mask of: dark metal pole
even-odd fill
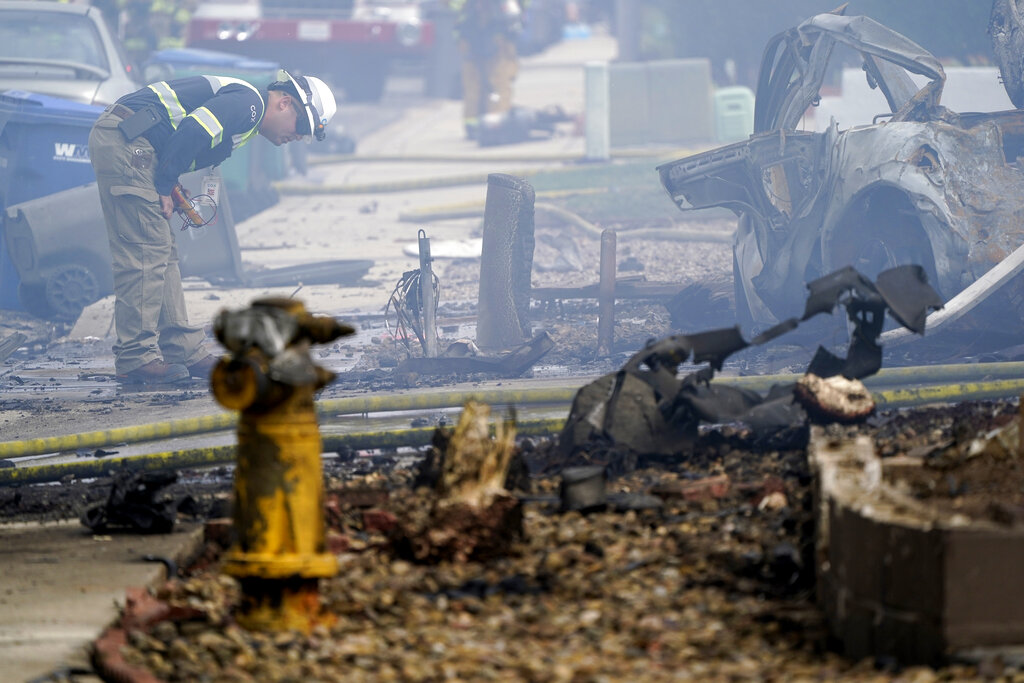
[[[425,231],[421,229],[418,233],[418,238],[420,266],[420,299],[422,306],[422,317],[424,344],[424,356],[428,358],[437,358],[437,336],[435,316],[435,305],[432,268],[429,238],[425,236]]]
[[[600,357],[610,356],[613,345],[616,266],[616,234],[614,230],[607,229],[602,232],[601,237],[599,299],[598,343],[597,354]]]

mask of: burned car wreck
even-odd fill
[[[732,248],[737,321],[760,330],[799,313],[807,283],[841,267],[852,266],[869,278],[897,265],[920,264],[945,302],[973,283],[1024,243],[1024,175],[1017,158],[1024,154],[1024,110],[989,113],[956,113],[940,105],[946,75],[937,59],[912,41],[867,17],[820,14],[768,41],[757,86],[753,136],[746,140],[659,166],[662,183],[680,210],[727,207],[740,217]],[[872,124],[840,129],[834,118],[825,132],[797,130],[807,109],[820,101],[819,93],[836,46],[851,48],[860,58],[869,85],[882,92],[890,110],[877,113]],[[997,293],[1002,306],[1020,305],[1019,278]],[[928,79],[923,88],[916,85],[910,73]]]

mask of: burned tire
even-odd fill
[[[57,267],[47,273],[45,280],[45,300],[51,312],[51,318],[62,321],[75,321],[84,308],[100,298],[100,284],[94,273],[86,266],[79,264],[66,264]]]
[[[873,282],[880,272],[899,265],[915,264],[923,267],[931,284],[938,288],[938,279],[932,247],[913,203],[905,193],[896,188],[886,186],[866,192],[847,208],[828,241],[823,245],[825,273],[850,265]]]
[[[1005,89],[1014,106],[1018,108],[1024,107],[1024,2],[1020,0],[993,0],[989,23],[989,32],[993,49]]]

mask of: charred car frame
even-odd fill
[[[870,278],[895,265],[920,264],[945,302],[972,283],[1024,242],[1024,175],[1017,157],[1024,156],[1024,110],[989,113],[954,113],[939,104],[946,77],[940,62],[916,43],[867,17],[820,14],[771,39],[765,50],[757,87],[754,134],[747,140],[659,166],[661,181],[681,210],[726,206],[740,217],[733,244],[736,309],[739,323],[761,328],[798,314],[806,292],[805,283],[844,266],[852,266]],[[825,132],[797,130],[805,111],[819,102],[819,92],[835,46],[845,44],[859,55],[869,84],[883,93],[889,109],[876,115],[872,124],[841,130],[833,119]],[[1017,306],[1019,278],[999,293]],[[919,88],[909,74],[922,75],[928,82]]]

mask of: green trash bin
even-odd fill
[[[244,146],[236,150],[219,167],[235,221],[240,221],[276,204],[279,197],[272,183],[287,176],[290,161],[285,147],[276,147],[260,136],[256,136]],[[201,75],[216,75],[243,79],[261,90],[275,80],[279,65],[275,62],[256,60],[230,53],[192,48],[161,50],[153,54],[143,67],[146,82]]]
[[[753,133],[755,96],[751,89],[744,86],[733,86],[717,89],[714,95],[714,105],[717,141],[724,143],[733,142],[747,139]]]

